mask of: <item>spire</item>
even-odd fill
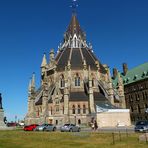
[[[41,67],[45,67],[47,65],[46,54],[44,53],[42,62]]]
[[[34,88],[35,88],[35,74],[34,72],[32,76],[31,87]]]
[[[83,39],[85,37],[85,33],[83,32],[81,28],[78,20],[76,16],[77,15],[72,15],[72,17],[70,23],[66,32],[66,33],[69,37],[70,34],[73,38],[74,33],[75,34],[78,36],[79,34]]]
[[[28,89],[28,93],[32,92],[31,91],[31,83],[32,81],[30,77]]]

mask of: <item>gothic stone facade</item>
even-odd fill
[[[79,23],[75,15],[73,15],[70,23],[67,30],[64,35],[64,39],[62,44],[60,44],[56,57],[52,48],[49,55],[50,61],[48,64],[45,53],[41,65],[41,84],[40,88],[36,90],[35,85],[35,75],[33,74],[32,80],[30,80],[29,88],[28,105],[28,112],[25,118],[25,123],[27,124],[36,123],[40,124],[45,123],[51,123],[61,125],[65,123],[86,124],[90,121],[92,117],[96,119],[96,104],[99,105],[99,103],[107,103],[111,105],[117,105],[123,108],[125,107],[123,84],[119,77],[119,86],[118,90],[113,89],[112,80],[110,74],[110,70],[108,66],[104,64],[104,65],[97,59],[93,52],[92,47],[89,43],[89,46],[86,41],[86,36],[80,27]]]

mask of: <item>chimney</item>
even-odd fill
[[[113,78],[114,80],[117,76],[118,72],[116,68],[113,68]]]
[[[123,63],[123,75],[125,76],[128,70],[128,67],[126,63]]]

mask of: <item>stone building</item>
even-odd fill
[[[126,104],[126,108],[130,109],[130,112],[131,120],[134,122],[138,120],[148,120],[148,62],[134,68],[130,70],[128,70],[127,64],[124,63],[123,66],[123,73],[120,73],[120,74],[123,80],[125,97]],[[118,89],[118,78],[117,76],[119,73],[115,68],[113,71],[113,81],[114,87]]]
[[[38,124],[45,123],[51,123],[59,125],[70,122],[77,124],[87,124],[92,118],[96,118],[96,105],[99,106],[103,104],[109,108],[116,108],[118,107],[125,108],[125,101],[123,85],[120,75],[117,76],[119,77],[118,82],[119,85],[118,90],[113,89],[112,80],[109,67],[106,65],[101,63],[96,57],[90,44],[87,44],[85,32],[82,30],[75,14],[73,14],[69,25],[66,32],[65,32],[63,41],[60,45],[56,55],[52,48],[49,54],[50,59],[49,63],[46,58],[46,54],[44,54],[41,66],[41,85],[39,89],[35,89],[35,75],[34,73],[32,79],[30,82],[28,92],[28,112],[25,118],[25,124],[38,123]]]

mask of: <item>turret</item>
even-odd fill
[[[88,72],[89,86],[89,99],[90,111],[92,114],[95,113],[95,108],[94,103],[95,105],[94,100],[93,90],[92,83],[92,79],[90,65],[89,68]]]
[[[86,60],[84,58],[83,63],[84,70],[88,69],[87,68]]]
[[[71,64],[69,59],[68,62],[67,66],[68,72],[71,68]]]
[[[54,49],[51,49],[50,52],[50,62],[52,63],[54,60]]]
[[[68,106],[69,100],[69,96],[68,83],[67,85],[68,81],[67,79],[63,80],[65,81],[64,94],[64,114],[67,115],[68,115]]]
[[[32,79],[30,78],[28,89],[28,94],[30,97],[31,93],[31,83]]]
[[[120,72],[118,72],[118,92],[120,99],[120,105],[122,108],[126,108],[125,100],[124,89],[123,80],[121,76]]]
[[[48,115],[48,85],[46,81],[44,81],[43,84],[42,89],[43,87],[42,100],[42,114],[41,119],[42,117],[42,123],[46,123],[46,118]]]
[[[46,72],[46,68],[47,64],[46,54],[44,53],[41,65],[41,79],[42,81],[41,82],[43,85],[43,81],[45,77]]]
[[[32,76],[31,87],[31,93],[34,93],[35,91],[35,74],[34,72]]]
[[[41,68],[45,68],[47,64],[46,55],[45,53],[44,53],[42,61]]]
[[[33,79],[30,79],[28,90],[28,115],[31,117],[35,117],[35,73],[33,73],[32,78]]]

